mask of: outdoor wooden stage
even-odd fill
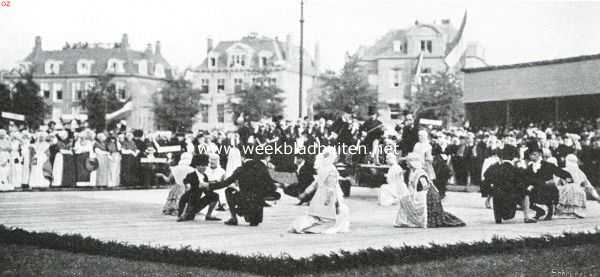
[[[250,227],[241,220],[241,225],[236,227],[226,226],[221,222],[205,222],[202,215],[192,222],[176,223],[175,217],[161,215],[161,209],[169,190],[162,189],[152,190],[33,192],[0,193],[0,224],[36,231],[51,231],[59,233],[80,234],[108,241],[112,240],[135,244],[144,244],[175,247],[188,246],[195,248],[223,251],[245,255],[258,253],[277,256],[285,252],[294,257],[308,256],[315,253],[327,253],[341,249],[352,251],[371,247],[380,248],[387,246],[421,245],[433,242],[441,244],[469,241],[488,240],[496,235],[505,237],[538,236],[545,234],[560,234],[566,231],[593,231],[600,223],[600,203],[588,201],[587,219],[561,219],[533,224],[522,224],[522,216],[519,212],[516,218],[502,224],[494,224],[492,210],[483,208],[484,200],[476,193],[466,193],[450,192],[444,202],[445,209],[455,214],[467,223],[467,227],[426,229],[394,228],[392,224],[398,206],[381,207],[376,204],[377,189],[352,187],[352,196],[347,201],[351,210],[352,222],[350,233],[331,235],[302,235],[286,233],[286,228],[295,217],[306,212],[308,208],[296,206],[294,199],[285,196],[273,207],[265,209],[265,220],[259,227]],[[225,220],[229,212],[218,212],[215,214]]]

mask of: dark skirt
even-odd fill
[[[77,169],[75,160],[75,156],[72,154],[67,154],[63,153],[62,155],[63,159],[62,178],[61,182],[61,186],[66,187],[73,187],[76,185],[77,179]]]
[[[437,190],[434,186],[428,189],[427,196],[427,228],[446,227],[460,227],[466,225],[462,220],[455,216],[449,213],[444,211],[441,203],[441,199]]]
[[[138,160],[135,156],[128,154],[123,154],[121,161],[121,170],[120,174],[121,184],[124,186],[137,186],[139,178],[138,177],[139,169],[139,165]]]
[[[86,162],[89,157],[89,152],[85,152],[81,153],[78,153],[74,155],[75,170],[76,176],[76,181],[79,182],[90,182],[90,177],[91,173],[86,167]]]

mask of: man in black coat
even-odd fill
[[[301,201],[296,205],[301,205],[310,201],[314,195],[314,192],[310,194],[303,198],[299,198],[301,193],[303,193],[306,189],[306,188],[312,184],[317,174],[314,165],[314,158],[309,155],[297,155],[295,159],[297,167],[297,170],[296,170],[298,182],[295,184],[291,184],[283,189],[285,194],[298,198]]]
[[[368,110],[369,118],[360,126],[359,130],[360,134],[363,139],[362,143],[366,148],[369,153],[373,150],[373,142],[379,139],[383,136],[384,132],[382,126],[383,128],[383,123],[377,119],[377,113],[375,107],[369,107],[369,112]]]
[[[225,192],[227,203],[230,208],[231,218],[224,224],[231,225],[238,225],[237,216],[239,215],[245,218],[246,221],[250,223],[250,226],[256,226],[263,221],[263,209],[265,205],[265,200],[278,200],[281,196],[276,191],[275,181],[270,176],[267,165],[268,155],[256,155],[257,159],[251,159],[244,161],[242,165],[234,171],[232,175],[223,181],[214,183],[209,185],[209,189],[214,191],[219,189],[224,188],[237,181],[240,190],[233,188],[227,188]]]
[[[552,218],[554,205],[558,204],[559,193],[553,179],[555,175],[563,179],[570,180],[571,178],[570,174],[551,163],[542,160],[541,149],[534,146],[528,149],[531,162],[527,169],[527,183],[530,187],[531,191],[531,204],[530,208],[536,211],[536,219],[540,218],[546,213],[544,220],[551,220]],[[535,204],[542,204],[547,206],[548,211],[546,212]]]
[[[209,207],[205,219],[208,221],[217,221],[221,219],[212,216],[212,213],[219,199],[219,195],[211,191],[207,190],[208,183],[208,179],[204,172],[205,172],[209,162],[209,157],[205,154],[199,154],[201,155],[194,156],[191,163],[191,166],[197,169],[193,172],[189,173],[184,179],[183,182],[185,185],[189,185],[190,189],[185,192],[181,197],[179,201],[178,217],[177,222],[194,220],[196,214],[206,207],[208,205]]]
[[[409,153],[413,151],[414,146],[418,141],[418,133],[419,129],[414,120],[413,115],[409,113],[405,115],[404,125],[401,130],[402,134],[401,135],[400,148],[402,152],[402,156],[405,156]]]

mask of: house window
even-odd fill
[[[209,121],[208,114],[209,116],[209,105],[203,104],[201,104],[200,109],[201,119],[203,123],[208,123]]]
[[[51,94],[50,87],[48,83],[42,83],[40,86],[41,97],[42,95],[44,99],[49,99]]]
[[[154,76],[161,78],[163,78],[165,77],[165,73],[164,66],[161,64],[156,64],[155,67]]]
[[[146,60],[142,60],[138,62],[138,73],[141,75],[148,75],[148,64]]]
[[[266,67],[268,64],[268,58],[264,56],[261,58],[261,65],[262,67]]]
[[[223,104],[218,104],[217,106],[217,110],[218,122],[220,123],[224,123],[225,119],[225,105]]]
[[[107,63],[107,67],[106,72],[117,73],[124,73],[124,61],[116,59],[109,59]]]
[[[397,88],[401,87],[401,70],[399,69],[392,69],[390,72],[390,84],[391,88]]]
[[[78,74],[91,74],[92,63],[93,65],[94,61],[92,60],[79,60],[77,63],[77,70]]]
[[[244,55],[232,55],[231,58],[230,67],[245,67],[246,65],[246,56]]]
[[[217,82],[217,92],[221,92],[225,90],[225,79],[218,79]]]
[[[235,78],[234,81],[234,92],[237,93],[241,92],[243,88],[243,79],[239,78]]]
[[[209,93],[209,79],[201,79],[201,90],[200,92],[205,94]]]
[[[79,82],[74,82],[76,83],[72,83],[71,87],[72,89],[72,93],[71,97],[72,101],[78,101],[82,100],[83,96],[83,91],[81,88],[81,83]]]
[[[48,74],[59,74],[60,72],[60,65],[62,62],[51,60],[45,62],[45,73]]]
[[[400,119],[401,113],[401,108],[399,104],[389,104],[388,106],[390,110],[390,113],[391,119]]]
[[[211,57],[209,60],[209,67],[213,68],[216,67],[217,63],[217,58],[215,57]]]
[[[62,101],[63,99],[63,95],[62,84],[58,83],[54,83],[53,85],[54,95],[54,101]]]
[[[118,84],[117,82],[115,86],[117,95],[119,101],[123,102],[127,100],[126,85],[127,84],[123,83],[119,82]]]
[[[424,51],[428,53],[432,53],[432,41],[430,40],[421,40],[421,51]]]
[[[423,74],[430,74],[431,72],[431,68],[423,68],[421,72]]]

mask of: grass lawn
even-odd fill
[[[570,247],[561,247],[538,250],[525,250],[510,254],[499,254],[476,257],[465,257],[431,262],[403,265],[355,269],[331,273],[319,274],[326,276],[482,276],[600,276],[600,245],[581,245]],[[36,247],[7,244],[0,244],[0,277],[25,276],[179,276],[255,276],[250,274],[231,271],[226,271],[189,267],[158,263],[133,261],[123,259],[72,253],[54,250],[42,249]]]

